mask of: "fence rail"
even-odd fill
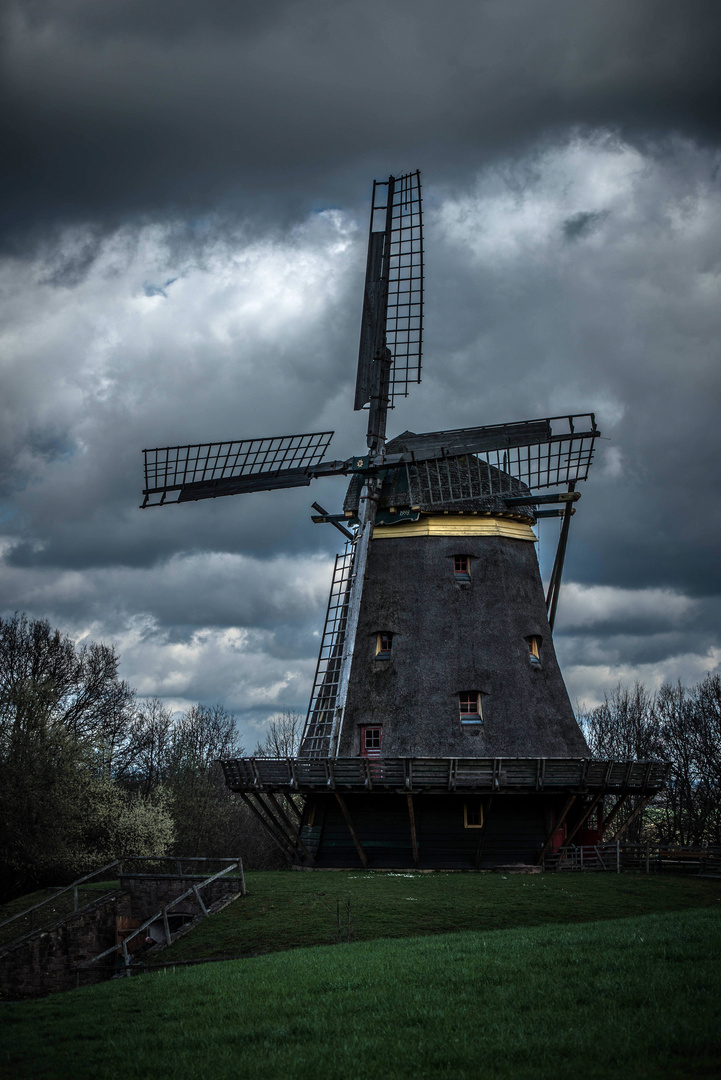
[[[618,843],[591,845],[572,845],[563,850],[549,854],[544,860],[543,866],[544,870],[585,871],[639,871],[643,873],[680,873],[690,875],[721,875],[721,846],[696,846],[662,845],[650,843]]]

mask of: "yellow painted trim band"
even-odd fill
[[[497,536],[532,542],[536,542],[537,538],[530,525],[510,519],[495,517],[479,517],[453,515],[423,516],[416,522],[407,522],[389,526],[381,525],[374,527],[373,539],[398,538],[421,536]]]

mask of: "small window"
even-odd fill
[[[368,757],[380,757],[382,740],[382,728],[379,724],[378,726],[364,726],[360,728],[361,742],[361,756]]]
[[[529,647],[529,658],[532,663],[540,663],[541,657],[541,638],[538,636],[532,636],[527,639]]]
[[[484,822],[484,815],[482,802],[479,800],[468,800],[464,802],[464,828],[483,828]]]
[[[378,632],[376,639],[376,649],[375,658],[378,660],[387,660],[391,658],[392,644],[393,634],[385,632]]]
[[[462,724],[477,724],[482,723],[481,695],[478,691],[459,692],[460,719]]]
[[[456,555],[454,558],[454,576],[456,581],[461,582],[470,582],[470,557],[466,555]]]

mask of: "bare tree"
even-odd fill
[[[281,758],[295,757],[299,749],[303,727],[303,718],[298,712],[286,709],[278,716],[270,721],[263,743],[258,742],[254,751],[255,757]]]
[[[698,844],[705,842],[721,843],[721,677],[709,675],[695,687],[665,684],[655,695],[650,695],[642,684],[637,683],[630,689],[619,685],[594,709],[580,711],[579,719],[594,757],[603,759],[634,760],[660,759],[671,762],[672,768],[667,786],[652,802],[644,814],[633,821],[626,834],[629,840],[652,839],[664,843]],[[633,810],[638,800],[631,799],[616,820],[621,826]]]

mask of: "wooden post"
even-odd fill
[[[299,831],[286,815],[283,809],[272,792],[268,791],[265,794],[275,808],[281,821],[284,823],[295,845],[299,847],[304,855],[312,862],[312,857],[304,844],[300,838]]]
[[[628,793],[621,795],[603,822],[601,831],[602,839],[608,827],[625,803],[628,798]]]
[[[204,916],[208,917],[209,913],[201,897],[198,887],[194,884],[190,887],[192,887],[194,893],[197,901],[201,909]]]
[[[571,517],[574,511],[571,501],[565,504],[560,535],[546,601],[550,628],[553,631],[560,589],[564,561],[568,538]],[[575,483],[569,483],[569,494],[575,490]]]
[[[483,827],[480,834],[479,842],[477,846],[475,858],[475,867],[477,871],[480,867],[480,863],[489,825],[490,815],[490,811],[492,806],[494,795],[491,794],[489,799],[487,808],[483,807]]]
[[[299,810],[295,803],[292,795],[286,796],[286,801],[288,805],[292,810],[294,814],[297,819],[299,826],[302,819],[302,814]]]
[[[571,808],[577,797],[576,795],[570,795],[557,822],[554,823],[546,842],[537,860],[536,866],[542,864],[546,854],[552,843],[556,831],[561,828]]]
[[[616,870],[617,874],[620,874],[620,844],[618,840],[616,840]]]
[[[245,881],[243,863],[242,858],[238,858],[238,863],[237,863],[239,875],[240,883],[240,892],[241,896],[246,896],[246,885]]]
[[[617,842],[621,836],[636,817],[641,813],[653,796],[648,796],[642,800],[620,828],[613,838],[612,842]]]
[[[419,865],[419,859],[415,819],[413,799],[412,795],[408,793],[407,798],[408,810],[409,814],[411,835],[412,844],[413,860],[416,869]]]
[[[163,906],[163,919],[164,929],[166,940],[166,944],[169,945],[171,944],[171,936],[169,927],[169,923],[167,911],[167,906]],[[125,948],[125,941],[124,946]]]
[[[357,835],[351,818],[345,803],[339,792],[335,791],[335,796],[338,802],[350,832],[364,869],[367,869],[368,862],[367,857],[361,845]]]
[[[77,885],[73,888],[74,904],[74,911],[78,911],[78,889]]]
[[[269,835],[289,863],[292,863],[294,855],[288,849],[285,843],[280,840],[271,824],[250,799],[246,793],[242,791],[238,793],[240,797],[249,807],[253,813],[261,822]]]
[[[650,874],[650,844],[647,840],[645,847],[645,870],[646,874]]]

